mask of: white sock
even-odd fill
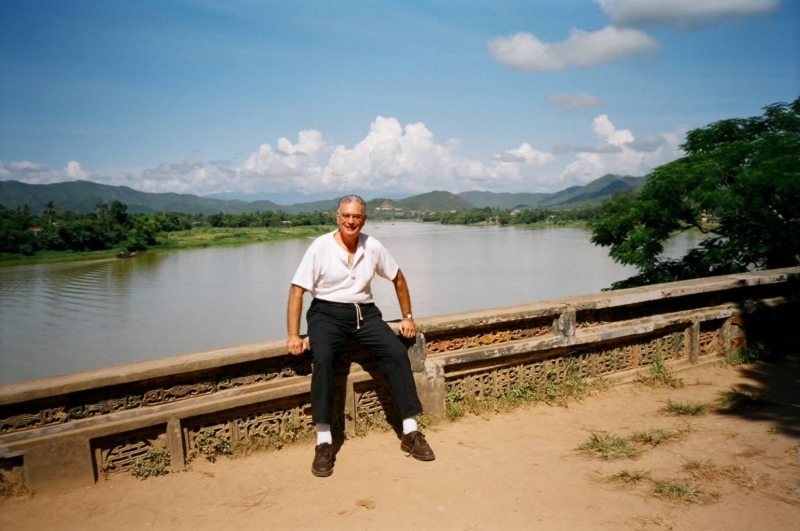
[[[416,419],[412,417],[403,420],[403,435],[416,431],[418,431],[418,427]]]
[[[330,424],[320,423],[316,424],[317,441],[317,445],[325,443],[332,444],[332,436],[330,426]]]

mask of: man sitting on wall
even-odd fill
[[[399,326],[400,334],[406,338],[415,338],[415,325],[412,317],[409,290],[402,272],[387,250],[376,239],[361,233],[367,218],[365,201],[355,194],[340,198],[337,214],[338,230],[316,238],[305,254],[292,281],[289,297],[287,316],[288,333],[287,348],[291,355],[301,355],[307,346],[299,334],[304,292],[310,291],[314,298],[306,314],[313,361],[311,389],[312,417],[316,425],[317,443],[311,473],[321,478],[332,475],[334,460],[330,427],[334,394],[333,362],[344,341],[351,337],[375,355],[380,369],[388,382],[392,396],[402,418],[403,430],[400,448],[418,460],[431,461],[436,457],[417,425],[416,416],[422,413],[406,349],[390,327],[383,321],[381,312],[373,302],[370,283],[376,273],[393,282],[403,316]]]

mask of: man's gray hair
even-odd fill
[[[338,204],[337,208],[337,212],[339,211],[341,206],[345,203],[356,202],[360,203],[364,210],[365,214],[367,209],[366,203],[363,198],[357,195],[353,194],[351,195],[347,195],[340,198]]]

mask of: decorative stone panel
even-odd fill
[[[310,356],[288,356],[239,364],[212,372],[208,371],[187,374],[166,379],[146,381],[124,386],[117,386],[101,392],[77,392],[62,398],[36,401],[10,406],[0,406],[0,435],[65,423],[126,410],[150,407],[190,399],[195,397],[212,395],[221,391],[310,374],[311,370]]]
[[[209,433],[215,440],[227,442],[233,445],[254,437],[282,437],[290,431],[295,434],[314,431],[309,396],[304,396],[278,400],[225,412],[226,413],[190,419],[184,422],[184,443],[190,455],[197,450],[197,436],[202,433]]]
[[[540,383],[547,379],[559,382],[564,381],[571,369],[582,378],[600,377],[651,364],[658,355],[665,360],[674,360],[686,357],[682,330],[675,329],[661,334],[605,343],[569,350],[562,349],[548,354],[535,353],[506,360],[502,366],[498,366],[497,360],[469,366],[451,368],[445,376],[447,393],[458,393],[462,396],[472,396],[477,399],[496,397],[526,381]]]
[[[700,357],[714,355],[723,355],[723,346],[721,338],[721,333],[725,320],[714,320],[712,321],[705,321],[700,323],[699,344],[699,351],[698,353]]]
[[[479,330],[466,330],[458,332],[438,333],[432,333],[426,337],[426,347],[428,355],[453,351],[537,337],[551,333],[553,317],[546,317],[516,322]]]
[[[393,424],[399,420],[399,416],[393,402],[388,384],[383,379],[379,379],[354,385],[354,418],[357,426],[374,426],[386,423]]]
[[[135,460],[146,457],[150,449],[161,449],[166,447],[166,425],[123,433],[108,437],[92,440],[93,455],[96,469],[96,475],[117,473],[129,470]]]

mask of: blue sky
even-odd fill
[[[357,2],[277,2],[240,0],[0,1],[0,177],[38,184],[83,179],[155,192],[263,194],[362,191],[415,193],[433,190],[554,191],[611,173],[639,175],[678,156],[685,131],[724,118],[758,115],[767,104],[800,96],[800,0],[628,0]]]

